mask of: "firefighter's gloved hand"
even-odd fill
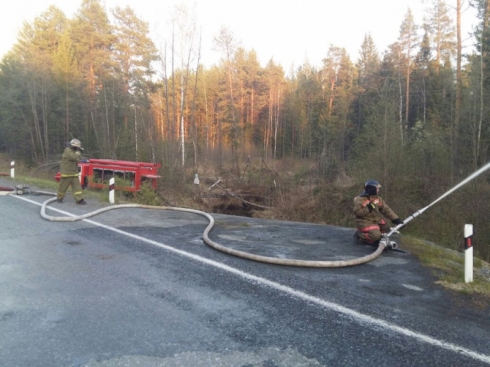
[[[392,220],[392,223],[396,225],[401,225],[405,223],[399,218],[395,218],[397,219]]]
[[[370,212],[373,212],[371,211],[376,210],[376,207],[374,203],[370,202],[366,205]]]

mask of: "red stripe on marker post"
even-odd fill
[[[473,225],[467,223],[464,228],[465,244],[465,283],[473,282]]]

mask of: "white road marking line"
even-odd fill
[[[490,356],[483,354],[474,351],[458,345],[436,339],[424,334],[418,333],[406,328],[398,326],[389,322],[366,315],[338,304],[315,297],[303,292],[270,280],[253,275],[227,265],[184,251],[175,248],[171,246],[136,235],[87,219],[82,220],[94,225],[156,246],[166,250],[231,273],[255,283],[269,287],[283,292],[295,297],[315,304],[323,307],[329,310],[345,315],[362,324],[373,325],[410,337],[422,342],[435,346],[490,364]],[[48,209],[73,217],[77,215],[47,206]],[[15,197],[42,207],[42,204],[32,200],[19,196],[11,195]]]
[[[406,284],[400,284],[403,286],[409,289],[417,291],[423,291],[423,288],[421,288],[417,286]]]

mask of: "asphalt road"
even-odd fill
[[[448,293],[438,286],[428,270],[420,266],[410,253],[385,253],[370,263],[354,267],[325,269],[288,267],[248,261],[219,252],[202,243],[201,235],[207,223],[205,218],[187,213],[138,209],[121,209],[101,214],[88,220],[70,223],[47,222],[39,216],[40,205],[48,196],[0,196],[0,365],[8,367],[63,366],[91,367],[148,366],[244,366],[486,366],[490,364],[490,313],[488,308],[478,308],[465,296]],[[374,249],[353,244],[353,229],[311,224],[261,220],[241,217],[215,215],[216,225],[210,235],[215,241],[230,247],[265,255],[310,260],[337,260],[367,255]],[[85,206],[76,206],[68,197],[64,204],[52,204],[49,215],[82,214],[108,205],[91,201]]]

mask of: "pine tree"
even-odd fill
[[[26,118],[34,132],[35,139],[36,157],[39,153],[39,158],[45,162],[54,151],[51,147],[52,141],[59,143],[54,146],[59,148],[62,137],[62,127],[61,120],[52,111],[59,109],[59,96],[54,82],[52,73],[53,59],[61,39],[63,32],[67,25],[66,17],[58,8],[51,6],[31,23],[25,23],[19,35],[18,43],[14,48],[13,52],[15,56],[23,66],[24,71],[21,79],[30,107],[26,114]]]
[[[400,28],[399,43],[401,51],[404,55],[405,64],[403,67],[405,70],[405,109],[404,126],[406,130],[409,126],[410,95],[410,80],[412,68],[413,56],[413,49],[419,45],[417,32],[418,28],[414,21],[412,13],[409,7]]]
[[[86,100],[84,120],[85,124],[83,128],[85,145],[96,152],[105,146],[103,137],[106,133],[104,113],[98,107],[104,104],[104,83],[111,77],[114,65],[111,48],[114,42],[113,29],[110,23],[106,12],[98,0],[83,0],[71,24],[71,37],[75,56],[77,60],[83,80],[86,86]]]
[[[63,91],[64,97],[62,100],[64,100],[65,120],[65,125],[64,140],[66,141],[71,140],[71,131],[70,126],[72,118],[70,106],[76,98],[76,94],[77,88],[80,84],[80,74],[78,68],[77,60],[75,58],[71,39],[68,30],[65,30],[61,36],[58,46],[53,56],[53,64],[52,69],[53,75],[59,87]]]
[[[359,57],[356,65],[358,77],[358,88],[357,101],[355,101],[355,113],[354,118],[357,122],[357,128],[358,132],[365,123],[368,118],[371,111],[370,107],[379,95],[379,90],[381,87],[381,81],[380,70],[381,62],[378,51],[370,34],[366,34],[363,41],[359,54]]]
[[[128,7],[124,8],[116,7],[113,11],[115,22],[113,28],[114,41],[113,46],[113,55],[115,62],[115,80],[120,82],[116,93],[120,98],[120,106],[124,129],[128,130],[128,121],[133,110],[133,116],[137,109],[139,118],[134,118],[133,134],[131,134],[133,139],[136,159],[139,157],[137,135],[142,126],[138,126],[138,120],[143,119],[148,120],[149,101],[148,92],[148,86],[153,74],[152,62],[157,60],[157,53],[155,45],[149,36],[148,24],[137,17],[132,9]],[[109,121],[106,121],[108,139],[107,143],[115,148],[116,140],[116,129],[123,126],[110,126]],[[152,140],[153,134],[144,134]]]

